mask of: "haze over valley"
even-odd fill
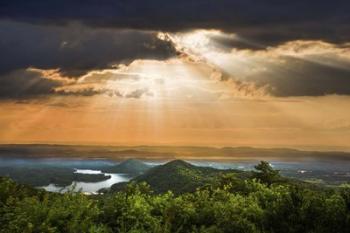
[[[277,149],[264,149],[244,147],[219,148],[207,147],[144,146],[132,147],[104,146],[24,145],[1,145],[0,150],[0,176],[7,176],[22,184],[26,184],[53,192],[80,191],[85,193],[96,194],[104,190],[108,190],[115,184],[135,179],[146,173],[152,168],[160,166],[172,161],[181,159],[196,167],[217,169],[224,172],[232,170],[246,172],[254,170],[254,166],[262,160],[268,160],[274,169],[280,170],[281,174],[289,178],[323,186],[335,186],[349,183],[350,177],[350,153],[344,152],[323,152],[276,148]]]

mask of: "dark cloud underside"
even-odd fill
[[[254,82],[259,86],[269,85],[270,91],[272,95],[281,97],[294,96],[321,96],[329,94],[350,95],[350,69],[339,69],[334,67],[313,62],[302,59],[290,57],[283,57],[284,63],[282,64],[270,65],[269,69],[259,73],[246,77],[246,80]]]
[[[36,25],[25,23],[6,21],[0,21],[0,49],[1,53],[0,70],[0,99],[17,98],[28,98],[45,95],[54,94],[61,94],[66,95],[66,93],[55,93],[53,89],[63,85],[58,81],[42,78],[43,74],[39,72],[26,70],[31,67],[44,70],[55,69],[63,76],[67,76],[73,78],[77,78],[86,73],[93,70],[110,68],[121,63],[128,63],[137,59],[166,59],[175,56],[176,52],[171,43],[157,39],[157,33],[135,30],[120,30],[91,28],[77,24],[71,24],[66,26],[44,25]],[[100,94],[104,94],[104,90],[88,90],[82,94],[88,96]],[[76,93],[68,93],[73,95]]]
[[[0,75],[16,70],[30,67],[34,67],[42,69],[59,69],[63,75],[72,76],[78,76],[95,69],[104,69],[120,63],[133,61],[135,59],[165,59],[175,55],[175,51],[170,43],[157,39],[156,33],[130,30],[121,30],[93,29],[84,27],[80,25],[72,25],[64,27],[50,26],[44,26],[10,22],[0,22],[0,49],[2,58],[0,64]]]
[[[29,1],[21,0],[8,0],[0,2],[0,17],[6,19],[19,20],[28,22],[48,24],[62,24],[74,20],[79,21],[92,26],[101,27],[130,28],[172,31],[179,31],[196,28],[212,28],[235,32],[256,42],[266,45],[270,45],[296,39],[320,39],[338,43],[348,41],[350,37],[349,23],[350,19],[350,2],[346,0],[331,1],[325,0],[296,0],[292,1],[286,0],[181,0],[174,1],[154,0],[141,1],[137,0],[87,0],[83,1],[75,0],[33,0]]]
[[[19,71],[14,71],[8,74],[0,76],[0,99],[24,99],[41,96],[53,94],[54,93],[53,89],[62,85],[58,81],[50,80],[42,78],[42,76],[39,72],[23,70],[17,70]]]

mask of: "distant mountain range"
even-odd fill
[[[0,145],[0,157],[9,157],[13,158],[17,157],[21,158],[25,157],[36,158],[48,157],[75,158],[103,158],[115,160],[125,160],[131,158],[138,158],[144,160],[173,160],[177,159],[192,160],[231,161],[255,161],[262,160],[275,161],[273,160],[284,161],[320,160],[325,161],[350,161],[350,152],[324,151],[325,152],[315,151],[303,151],[294,149],[276,148],[267,149],[263,148],[241,147],[225,147],[221,148],[207,147],[196,147],[184,146],[180,147],[174,146],[137,146],[133,147],[117,146],[86,146],[64,145],[43,145],[37,144],[27,145],[12,144],[14,145]]]

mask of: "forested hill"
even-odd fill
[[[79,233],[84,232],[95,233],[130,232],[169,233],[173,232],[182,233],[192,232],[197,233],[295,233],[303,232],[328,233],[348,233],[350,228],[350,187],[345,185],[337,188],[316,189],[283,180],[277,171],[272,169],[266,161],[257,165],[251,177],[244,179],[237,177],[237,173],[218,174],[217,178],[207,185],[195,191],[176,195],[171,192],[160,194],[155,194],[149,185],[144,182],[139,183],[131,182],[122,191],[105,195],[87,196],[77,193],[67,193],[63,194],[51,193],[17,184],[7,178],[0,178],[0,233],[42,233]],[[172,172],[172,168],[179,174],[185,173],[187,177],[199,177],[203,174],[199,171],[192,173],[192,166],[179,160],[157,168],[149,172],[155,176],[161,171]],[[167,181],[171,182],[175,178],[171,175]],[[205,171],[215,173],[215,170],[208,169]]]
[[[144,163],[138,160],[134,159],[129,159],[125,161],[124,161],[117,165],[105,168],[102,169],[102,172],[111,173],[124,173],[132,175],[139,175],[143,173],[151,168],[151,166]]]
[[[143,174],[132,179],[132,182],[145,182],[150,185],[153,191],[157,193],[164,193],[170,190],[171,191],[176,194],[184,193],[189,192],[194,192],[198,188],[207,185],[215,183],[221,174],[234,173],[241,178],[248,177],[250,173],[237,170],[222,170],[209,167],[202,167],[196,166],[182,160],[174,160],[162,165],[160,165],[150,169]],[[119,183],[112,186],[111,189],[113,191],[118,191],[122,189],[126,186],[126,183]]]

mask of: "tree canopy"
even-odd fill
[[[334,233],[350,232],[350,187],[345,185],[337,188],[316,189],[309,187],[278,180],[279,174],[268,163],[262,162],[256,167],[256,171],[252,177],[247,179],[241,179],[234,173],[220,175],[216,182],[202,187],[193,192],[189,192],[176,195],[170,192],[160,194],[154,193],[149,185],[144,182],[131,182],[121,191],[104,195],[88,196],[77,193],[67,193],[63,194],[51,193],[17,184],[8,178],[0,178],[0,233],[79,233],[83,232],[96,233],[128,232],[133,233],[139,232],[166,233],[176,232],[181,233],[266,233],[297,233],[301,232]]]

